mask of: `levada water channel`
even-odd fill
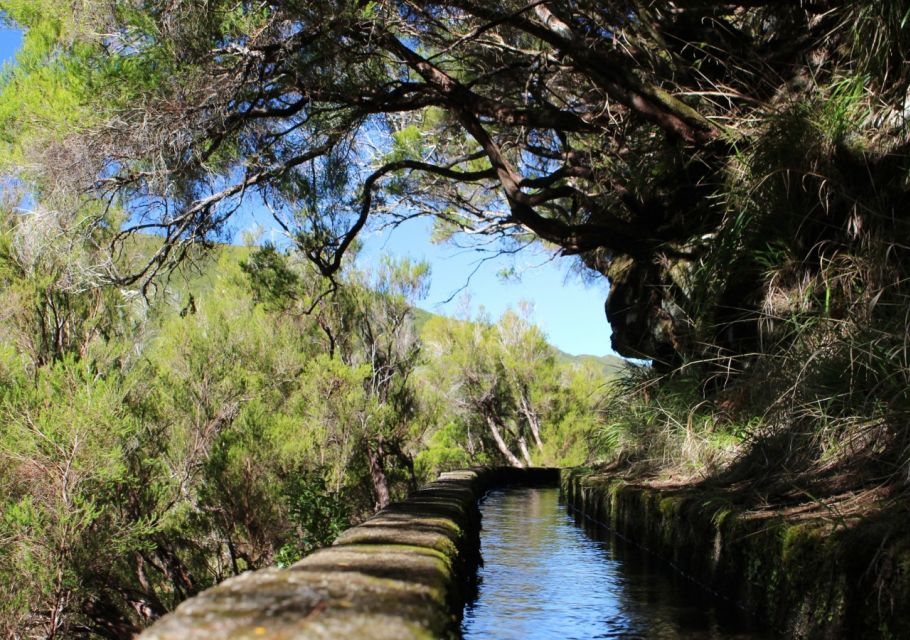
[[[560,503],[558,488],[511,488],[490,493],[481,506],[483,527],[481,548],[484,564],[479,571],[478,597],[465,608],[462,629],[465,640],[504,640],[617,638],[651,640],[695,639],[699,640],[768,638],[738,609],[693,584],[661,561],[601,528],[590,524],[579,525]]]

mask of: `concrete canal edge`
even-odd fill
[[[480,515],[477,503],[488,490],[509,485],[557,486],[560,480],[559,469],[534,468],[530,469],[496,468],[450,472],[342,534],[331,547],[321,549],[286,569],[271,568],[248,572],[225,581],[182,603],[174,612],[162,618],[138,637],[142,640],[338,639],[399,640],[458,637],[462,608],[471,588],[479,558]]]
[[[853,526],[831,526],[830,521],[787,519],[779,515],[740,511],[720,496],[697,488],[663,489],[634,485],[612,476],[579,469],[563,471],[560,485],[567,502],[581,516],[597,521],[636,545],[661,558],[703,586],[754,614],[759,621],[788,638],[812,639],[849,638],[910,638],[910,540],[889,535],[889,529],[873,521]]]
[[[480,516],[478,502],[488,490],[510,485],[561,486],[564,496],[576,513],[606,526],[625,539],[659,557],[706,588],[752,612],[763,623],[787,637],[804,639],[853,638],[910,638],[910,539],[888,537],[887,530],[874,526],[832,528],[829,523],[739,511],[721,497],[697,488],[662,489],[637,485],[586,470],[492,468],[450,472],[341,535],[333,546],[318,551],[286,569],[271,568],[242,574],[189,599],[140,635],[140,640],[303,639],[355,638],[367,640],[457,639],[464,601],[470,597],[479,557]]]

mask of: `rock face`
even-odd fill
[[[605,269],[610,282],[610,293],[605,303],[605,312],[612,329],[611,343],[615,352],[627,357],[643,359],[653,359],[655,366],[670,369],[678,362],[679,356],[686,348],[690,330],[679,306],[674,303],[668,293],[672,286],[662,282],[660,270],[656,265],[634,261],[630,258],[616,257]]]
[[[140,640],[294,639],[355,638],[370,640],[398,640],[457,637],[462,609],[469,592],[479,558],[480,517],[477,502],[488,489],[509,484],[533,484],[556,485],[559,481],[559,470],[499,468],[445,473],[403,501],[389,506],[364,523],[343,533],[333,546],[315,552],[287,569],[268,569],[245,573],[222,583],[189,600],[140,635]]]

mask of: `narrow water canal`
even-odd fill
[[[537,640],[611,638],[654,640],[696,639],[700,640],[769,638],[753,629],[741,613],[704,592],[644,552],[600,528],[577,526],[560,501],[557,488],[516,488],[491,493],[481,505],[483,527],[481,546],[484,565],[480,570],[478,597],[466,607],[462,629],[465,640]]]

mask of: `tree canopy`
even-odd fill
[[[514,247],[539,239],[612,279],[608,310],[617,351],[670,364],[706,354],[705,344],[735,355],[753,347],[770,245],[817,271],[834,248],[892,218],[906,198],[905,177],[907,2],[620,1],[337,1],[83,2],[75,12],[63,0],[3,0],[6,18],[28,29],[18,65],[4,72],[0,127],[12,170],[47,207],[77,207],[84,197],[124,211],[124,230],[156,230],[165,241],[145,266],[111,276],[127,283],[144,279],[182,256],[189,244],[212,241],[235,211],[263,204],[325,276],[334,276],[355,238],[370,220],[392,224],[412,216],[434,216],[439,236],[499,237]]]

